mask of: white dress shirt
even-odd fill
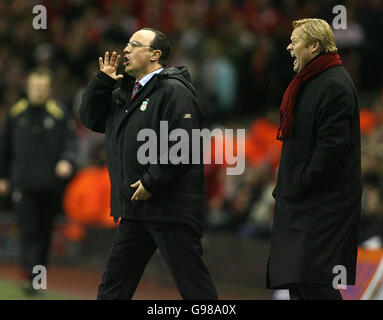
[[[140,80],[138,81],[142,87],[156,74],[160,73],[164,68],[161,68],[157,69],[150,73],[146,75]]]

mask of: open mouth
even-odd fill
[[[123,64],[124,66],[128,65],[130,61],[129,58],[125,57],[124,56],[124,60]]]
[[[297,63],[297,57],[293,54],[291,54],[291,57],[294,58],[293,63],[294,67]]]

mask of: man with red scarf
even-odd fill
[[[293,22],[293,30],[290,43],[287,48],[293,58],[293,69],[297,73],[285,92],[280,109],[280,125],[276,139],[283,141],[282,151],[277,183],[272,195],[276,200],[270,253],[267,274],[267,287],[274,289],[289,289],[290,299],[307,300],[342,300],[338,285],[353,285],[355,281],[357,250],[357,240],[361,207],[361,161],[359,108],[355,87],[338,54],[331,28],[323,19],[304,19]]]

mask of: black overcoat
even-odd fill
[[[107,162],[111,184],[111,216],[151,222],[178,222],[188,224],[202,236],[202,221],[206,205],[204,170],[202,159],[198,164],[186,163],[174,164],[169,160],[168,164],[160,163],[160,158],[169,156],[169,154],[161,153],[160,140],[162,132],[160,122],[166,121],[169,134],[175,129],[183,129],[191,138],[193,129],[201,129],[202,114],[195,91],[190,81],[189,73],[185,67],[163,69],[161,73],[154,75],[151,79],[136,95],[131,102],[131,94],[134,83],[134,79],[125,74],[121,85],[115,89],[116,80],[101,72],[96,73],[85,90],[79,112],[80,118],[85,126],[96,132],[105,133]],[[145,137],[143,142],[138,136],[142,129],[152,129],[158,140],[156,158],[148,164],[142,164],[137,155],[141,146],[148,141]],[[147,201],[132,201],[131,198],[136,189],[130,186],[138,180],[142,182],[144,186],[152,195]],[[169,152],[175,144],[182,140],[168,141],[167,148]],[[191,139],[188,144],[188,149],[192,149]]]
[[[347,273],[347,284],[354,285],[357,253],[357,239],[361,207],[361,196],[362,192],[361,179],[360,121],[357,94],[351,78],[343,66],[337,66],[326,70],[302,86],[294,110],[293,130],[291,136],[283,145],[277,183],[273,193],[275,200],[275,209],[270,253],[267,274],[267,288],[287,288],[291,284],[301,283],[332,284],[334,277],[339,274],[338,265],[344,266]]]
[[[30,102],[27,98],[23,98],[10,108],[6,118],[5,127],[0,140],[0,178],[9,179],[14,190],[19,189],[33,191],[43,191],[62,192],[67,180],[60,179],[55,173],[55,168],[59,160],[68,160],[75,168],[77,155],[77,142],[73,119],[64,106],[60,106],[54,99],[49,99],[44,105],[38,106],[32,106]]]

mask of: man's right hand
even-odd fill
[[[0,179],[0,195],[5,196],[9,194],[10,190],[10,184],[8,180],[6,179]]]
[[[105,73],[111,77],[116,80],[123,78],[123,74],[117,75],[116,74],[117,70],[120,60],[121,56],[116,54],[114,50],[111,57],[109,61],[109,53],[107,50],[105,53],[104,62],[102,58],[103,57],[99,57],[100,72],[101,71]]]

